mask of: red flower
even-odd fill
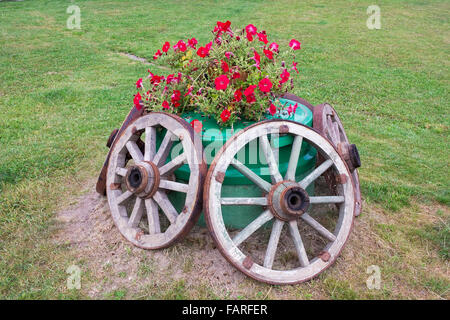
[[[209,52],[212,46],[212,41],[210,42],[209,43],[205,45],[205,47],[208,51]]]
[[[228,121],[231,115],[230,111],[228,109],[224,109],[221,114],[220,116],[223,122],[224,122]]]
[[[200,47],[197,51],[197,55],[203,58],[207,55],[209,54],[209,50],[208,50],[204,47]]]
[[[257,33],[257,28],[252,24],[250,24],[245,27],[247,34],[254,35]]]
[[[163,76],[159,76],[154,74],[150,72],[149,71],[151,78],[150,82],[153,84],[158,85],[164,78]]]
[[[246,95],[246,100],[248,103],[252,103],[256,102],[256,99],[254,94],[253,93],[249,95],[247,97]]]
[[[301,43],[298,41],[294,39],[292,39],[289,44],[290,47],[294,50],[302,49],[301,48]]]
[[[234,74],[233,72],[232,79],[237,79],[241,77],[239,76],[241,76],[239,72],[235,72]]]
[[[254,60],[255,60],[256,64],[255,62],[255,66],[259,69],[260,69],[260,56],[256,50],[254,52],[254,57],[250,58]]]
[[[249,33],[248,32],[246,36],[248,40],[249,41],[251,41],[249,42],[253,41],[253,36]]]
[[[279,48],[279,45],[276,43],[274,42],[269,45],[269,49],[275,52],[278,52]]]
[[[142,107],[140,103],[141,97],[141,96],[139,92],[134,96],[133,103],[134,101],[134,105],[139,111]]]
[[[167,53],[170,48],[170,43],[166,41],[163,46],[162,49],[163,52],[166,53]]]
[[[247,97],[251,95],[253,95],[254,91],[257,86],[258,85],[251,85],[244,91],[244,95]]]
[[[267,78],[263,78],[259,83],[259,88],[262,92],[266,93],[270,92],[270,91],[272,87],[272,82]]]
[[[290,105],[287,109],[287,110],[290,116],[291,113],[295,113],[298,106],[298,104],[297,102],[294,106]]]
[[[169,109],[169,103],[167,101],[163,101],[162,106],[163,108],[168,109]]]
[[[292,69],[296,71],[298,74],[299,72],[297,68],[297,62],[293,61],[292,65],[293,65]]]
[[[187,97],[185,96],[192,95],[191,92],[192,94],[193,86],[189,86],[188,92],[186,92],[184,96]]]
[[[181,106],[180,105],[179,101],[181,97],[181,92],[178,90],[174,90],[172,95],[171,97],[171,101],[174,106],[175,107]]]
[[[281,77],[280,84],[282,84],[288,81],[289,77],[290,77],[290,73],[285,69],[284,69],[280,76]]]
[[[229,67],[227,63],[225,61],[221,60],[221,67],[223,71],[224,73],[225,71],[225,73],[229,71]]]
[[[141,78],[140,77],[136,83],[136,86],[137,88],[141,88],[142,87],[142,83],[143,79]]]
[[[273,52],[269,50],[265,49],[263,51],[267,58],[271,60],[273,59]]]
[[[226,21],[225,23],[218,21],[217,24],[217,28],[216,26],[215,31],[226,32],[229,30],[231,23],[230,21]]]
[[[271,102],[269,109],[269,113],[273,116],[274,116],[277,110],[276,106],[272,103]]]
[[[180,50],[181,52],[185,52],[187,49],[186,44],[183,40],[179,40],[175,46],[174,47],[175,50]]]
[[[232,52],[225,52],[225,55],[227,59],[230,59],[231,55],[235,56],[234,55]]]
[[[195,38],[191,38],[193,39],[189,39],[188,42],[188,46],[194,49],[196,49],[196,46],[198,42]]]
[[[190,122],[191,127],[195,129],[193,130],[198,133],[200,133],[202,130],[202,122],[200,120],[196,119],[194,119],[194,120]]]
[[[158,48],[158,51],[154,54],[153,58],[154,60],[159,59],[157,58],[163,54],[161,52]]]
[[[261,41],[265,44],[267,44],[268,43],[267,36],[264,32],[260,32],[262,33],[257,33],[259,40],[260,41]]]
[[[225,90],[227,87],[229,83],[229,80],[227,76],[225,75],[221,75],[215,79],[215,82],[216,90]]]
[[[242,100],[242,93],[240,89],[237,89],[234,94],[234,101],[238,102]]]

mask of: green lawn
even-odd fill
[[[104,294],[105,298],[161,297],[166,298],[280,298],[448,298],[450,278],[448,273],[449,255],[449,123],[450,2],[446,1],[378,1],[381,11],[381,30],[368,30],[366,9],[374,1],[253,1],[246,3],[236,1],[75,1],[81,10],[81,30],[68,30],[66,26],[68,1],[43,1],[0,2],[0,203],[0,298],[88,298],[89,290],[66,290],[66,268],[73,263],[74,255],[69,246],[58,246],[51,240],[56,229],[55,214],[92,186],[106,155],[105,143],[110,131],[121,123],[132,104],[136,79],[145,75],[148,66],[129,59],[120,53],[131,53],[151,60],[154,53],[165,42],[195,36],[204,44],[217,20],[232,20],[232,26],[254,24],[285,45],[293,36],[302,42],[299,69],[301,73],[294,93],[315,104],[328,102],[336,108],[346,127],[350,140],[358,146],[363,164],[360,173],[362,193],[365,203],[364,212],[358,219],[343,259],[315,280],[298,286],[276,287],[249,282],[252,289],[241,295],[231,292],[208,291],[183,280],[166,279],[164,293],[123,288]],[[383,289],[375,292],[365,288],[366,267],[372,264],[380,265],[383,273]],[[84,269],[86,287],[99,280]],[[150,65],[155,72],[165,72]],[[104,277],[120,277],[111,273]]]

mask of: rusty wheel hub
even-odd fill
[[[337,146],[339,152],[342,156],[347,164],[351,172],[353,172],[353,171],[361,166],[361,162],[358,150],[355,144],[351,144],[347,142],[339,142]]]
[[[125,182],[127,189],[135,194],[139,197],[144,198],[150,198],[158,190],[160,178],[158,168],[153,163],[149,162],[143,162],[136,165],[130,166],[127,171],[125,178]]]
[[[283,221],[288,221],[296,219],[306,212],[309,208],[310,202],[308,193],[295,182],[291,181],[282,181],[273,186],[268,196],[269,208],[275,217]]]

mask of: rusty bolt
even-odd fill
[[[117,190],[121,188],[121,184],[119,183],[111,183],[110,185],[110,189],[113,190]]]
[[[319,252],[319,256],[324,262],[328,262],[331,256],[328,252],[324,251],[323,250],[320,254]]]
[[[225,173],[223,172],[218,172],[215,179],[220,183],[223,183],[225,177]]]

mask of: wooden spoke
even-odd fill
[[[312,204],[319,204],[338,203],[343,203],[345,200],[346,199],[342,196],[313,196],[309,197],[311,205]]]
[[[271,269],[273,264],[277,248],[284,222],[280,220],[275,220],[273,224],[272,230],[269,241],[264,260],[264,267]]]
[[[159,186],[159,188],[175,191],[186,193],[189,191],[189,186],[190,185],[177,182],[166,180],[161,180]]]
[[[128,225],[133,228],[137,227],[142,217],[144,210],[144,201],[139,197],[137,197],[136,200],[133,210],[130,217],[128,221]]]
[[[119,205],[121,204],[130,198],[133,194],[133,193],[127,190],[128,191],[126,191],[119,196],[118,196],[116,200]]]
[[[335,241],[336,239],[335,235],[329,231],[318,222],[305,212],[301,217],[305,222],[313,228],[321,235],[330,241]]]
[[[295,179],[295,175],[301,149],[303,138],[304,137],[299,136],[295,136],[292,146],[288,167],[285,177],[286,180],[290,180],[294,181]]]
[[[149,229],[149,234],[154,234],[161,233],[159,216],[158,211],[158,207],[154,200],[152,199],[145,199],[145,204],[147,212],[148,223]]]
[[[289,228],[297,253],[300,264],[303,267],[309,265],[309,260],[306,253],[298,228],[297,221],[293,220],[289,222]]]
[[[277,183],[283,180],[278,168],[277,162],[273,153],[273,151],[268,140],[267,135],[264,135],[259,138],[261,148],[262,148],[268,164],[270,172],[270,174],[275,183]]]
[[[159,167],[159,171],[160,175],[169,174],[181,167],[185,162],[186,160],[186,154],[183,153],[178,156],[160,168]]]
[[[167,132],[163,139],[159,148],[158,151],[153,159],[153,163],[157,166],[159,167],[164,164],[166,160],[172,146],[173,142],[173,135],[168,129]]]
[[[269,192],[271,188],[271,184],[264,180],[255,173],[252,171],[239,161],[236,159],[234,157],[231,161],[231,165],[235,168],[242,174],[264,191]]]
[[[156,202],[162,210],[172,225],[176,220],[178,216],[178,214],[176,210],[168,198],[166,194],[160,191],[157,191],[153,197]]]
[[[127,169],[118,167],[117,169],[116,167],[116,174],[121,175],[119,176],[125,177],[127,173]]]
[[[128,141],[126,144],[126,146],[132,158],[136,161],[141,161],[143,160],[143,156],[142,153],[136,143],[137,142],[132,141]]]
[[[239,233],[233,237],[233,241],[236,246],[238,246],[244,241],[252,234],[267,222],[271,220],[273,216],[268,209],[259,216],[242,230]]]
[[[155,154],[156,150],[156,131],[155,127],[147,127],[145,130],[145,144],[144,161],[151,161],[153,158]]]
[[[261,198],[221,198],[221,204],[224,205],[257,205],[264,206],[268,205],[268,203],[267,198],[263,197],[259,197]]]
[[[324,162],[312,172],[302,180],[299,183],[302,188],[305,189],[315,180],[333,165],[333,161],[329,159]]]

